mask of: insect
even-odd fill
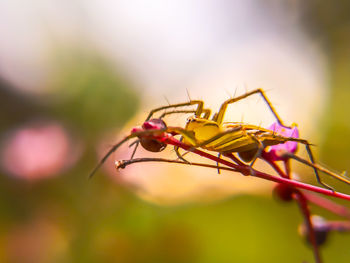
[[[140,138],[134,143],[135,147],[131,159],[133,158],[139,144],[148,151],[155,152],[159,152],[165,149],[166,144],[158,139],[165,134],[172,136],[181,135],[180,141],[190,146],[189,152],[193,149],[199,148],[213,152],[217,152],[219,156],[223,155],[229,158],[238,164],[243,164],[247,163],[253,172],[252,168],[256,160],[261,157],[267,147],[293,141],[294,142],[305,145],[310,161],[309,162],[299,157],[294,158],[301,162],[310,166],[313,168],[318,183],[330,190],[334,190],[320,179],[318,170],[321,170],[333,176],[342,181],[350,184],[350,180],[321,168],[316,164],[308,141],[304,139],[282,136],[274,131],[253,125],[234,122],[228,123],[224,123],[224,118],[228,105],[229,105],[255,94],[259,94],[264,100],[279,125],[286,128],[291,128],[284,124],[262,89],[257,89],[237,97],[226,100],[221,105],[218,112],[213,114],[211,119],[211,110],[204,107],[204,102],[200,100],[193,100],[183,103],[168,105],[151,110],[141,128],[134,128],[129,136],[111,148],[91,174],[92,175],[117,148],[128,140],[135,137]],[[163,118],[168,115],[181,113],[194,114],[188,120],[184,128],[180,127],[167,126]],[[188,162],[179,152],[177,147],[175,147],[176,153],[181,160]],[[187,106],[196,106],[195,109],[186,110],[178,109]],[[153,118],[154,114],[163,111],[159,118]],[[237,158],[234,154],[238,154]]]

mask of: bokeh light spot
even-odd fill
[[[9,136],[5,138],[5,146],[2,151],[1,161],[3,166],[10,174],[20,178],[31,179],[36,179],[50,177],[58,173],[64,167],[67,162],[67,158],[70,148],[70,142],[68,134],[59,123],[46,123],[44,124],[28,125],[13,131]]]

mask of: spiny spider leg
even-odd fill
[[[147,135],[162,134],[160,133],[166,132],[166,129],[160,129],[162,130],[156,129],[158,130],[147,130],[136,132],[133,133],[127,136],[119,142],[111,147],[112,148],[108,151],[97,165],[90,174],[89,177],[89,178],[93,178],[92,177],[96,172],[104,163],[112,153],[116,151],[119,147],[129,140],[136,137]],[[137,145],[138,145],[137,141],[136,144]]]
[[[271,145],[275,144],[284,143],[290,141],[294,141],[299,143],[304,144],[307,150],[309,157],[311,163],[315,164],[314,158],[310,148],[310,144],[307,140],[291,137],[285,137],[280,135],[274,134],[264,134],[257,136],[252,136],[252,134],[243,135],[239,133],[246,130],[244,125],[242,124],[223,132],[222,132],[203,142],[198,143],[196,139],[193,134],[186,130],[181,128],[171,128],[176,132],[180,134],[194,146],[188,150],[191,151],[198,147],[206,149],[223,153],[224,152],[238,152],[245,147],[252,146],[252,143],[248,141],[248,138],[252,139],[255,143],[255,147],[258,149],[257,154],[255,154],[250,165],[251,168],[257,158],[260,157],[262,152],[265,147],[270,146],[270,144],[264,145],[264,140],[268,141],[269,140],[275,142]],[[334,191],[334,189],[322,181],[319,175],[317,168],[314,167],[314,172],[317,180],[319,184],[330,190]],[[233,139],[229,141],[226,139],[224,143],[219,141],[223,136],[233,134]],[[248,125],[249,129],[254,126]],[[235,147],[234,143],[239,143]],[[212,144],[209,148],[209,144]],[[237,134],[237,137],[234,136]]]
[[[285,157],[294,159],[313,168],[325,173],[345,183],[350,184],[350,179],[345,175],[346,173],[344,172],[340,175],[325,168],[316,163],[312,163],[294,154],[287,152],[281,155],[283,156],[281,157]]]
[[[219,125],[222,124],[227,108],[228,105],[234,103],[238,101],[246,98],[254,94],[260,94],[263,98],[272,113],[279,124],[285,127],[289,127],[288,126],[284,125],[281,119],[274,108],[262,89],[257,89],[252,91],[231,99],[226,100],[221,106],[218,112],[213,116],[213,120],[217,122]]]
[[[195,116],[198,117],[200,116],[203,111],[204,103],[203,101],[199,100],[191,100],[191,101],[183,103],[174,104],[165,106],[159,107],[155,109],[151,110],[147,118],[146,117],[146,121],[150,120],[154,113],[158,112],[159,111],[171,108],[177,108],[186,106],[197,105],[197,109],[195,111]]]
[[[167,115],[179,113],[194,113],[196,117],[200,117],[203,112],[205,118],[209,118],[211,111],[210,109],[204,109],[204,102],[200,100],[190,100],[189,102],[174,104],[172,104],[156,108],[150,111],[150,112],[145,121],[145,122],[151,119],[154,113],[158,112],[159,111],[168,109],[172,108],[176,108],[194,105],[197,105],[197,108],[194,110],[175,110],[167,112],[164,112],[160,117],[160,119],[164,118]],[[136,153],[137,149],[139,145],[139,142],[136,144],[130,159],[133,159]]]

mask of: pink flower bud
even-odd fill
[[[273,161],[277,161],[283,160],[287,159],[281,156],[286,152],[290,153],[294,153],[297,151],[298,143],[294,141],[289,141],[282,144],[278,144],[276,145],[270,146],[268,150],[264,155],[264,157],[269,159]],[[297,127],[295,126],[292,128],[285,127],[278,123],[274,123],[268,128],[271,130],[277,135],[282,135],[280,136],[288,137],[299,138],[299,133]]]

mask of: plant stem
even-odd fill
[[[334,197],[350,201],[350,195],[345,194],[322,188],[297,181],[285,178],[274,176],[256,170],[252,170],[254,171],[254,176],[260,178],[271,181],[284,184],[301,189],[319,193],[325,195]],[[206,158],[227,166],[232,168],[236,170],[244,175],[249,175],[252,169],[247,165],[242,166],[242,165],[233,164],[233,163],[222,159],[197,149],[192,149],[192,152]],[[185,150],[189,150],[192,147],[181,142],[174,138],[169,136],[162,139],[165,143],[172,145],[177,146]]]
[[[310,242],[313,248],[313,251],[316,263],[322,263],[322,261],[320,253],[316,239],[315,231],[314,230],[311,219],[310,210],[309,211],[307,200],[304,195],[300,191],[296,191],[294,194],[294,199],[298,202],[300,209],[302,213],[303,214],[307,229]]]
[[[303,192],[304,195],[307,200],[312,203],[329,211],[342,217],[344,217],[350,219],[350,212],[348,208],[342,205],[336,203],[332,201],[321,196],[317,195],[313,193],[307,192]]]

